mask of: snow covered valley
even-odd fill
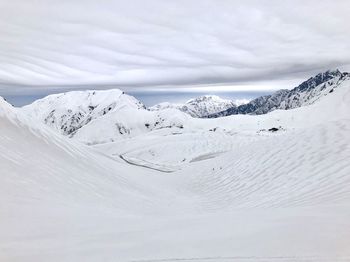
[[[319,92],[311,102],[289,110],[277,110],[261,115],[232,115],[216,118],[195,118],[175,108],[167,108],[153,111],[145,109],[140,102],[118,90],[74,92],[51,96],[22,108],[15,108],[0,99],[0,261],[219,261],[350,261],[350,80],[347,75],[342,81],[331,81],[322,89],[323,82],[314,86]]]

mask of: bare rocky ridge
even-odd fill
[[[237,107],[235,106],[217,113],[207,116],[210,118],[214,118],[239,114],[251,114],[256,115],[265,114],[277,109],[287,110],[311,104],[323,96],[333,92],[334,89],[338,87],[340,83],[349,77],[349,73],[343,73],[338,70],[332,71],[330,70],[324,73],[321,73],[307,80],[291,90],[280,90],[271,95],[263,96],[257,98],[246,104]]]

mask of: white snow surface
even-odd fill
[[[27,109],[16,109],[0,99],[0,208],[0,261],[219,261],[350,261],[350,81],[343,81],[337,89],[310,105],[290,110],[277,110],[265,115],[237,115],[213,119],[195,119],[175,109],[160,110],[152,112],[129,105],[95,118],[75,131],[71,138],[58,134],[59,126],[50,128],[40,123],[33,123],[34,116],[29,117]],[[268,131],[273,127],[278,128],[276,132]]]

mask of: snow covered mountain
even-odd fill
[[[130,138],[157,130],[170,129],[171,133],[197,123],[194,119],[190,121],[190,115],[196,118],[214,118],[234,114],[263,114],[278,109],[290,109],[311,104],[337,89],[340,84],[350,78],[347,74],[336,70],[323,73],[311,78],[292,90],[280,90],[272,95],[260,97],[244,105],[236,106],[232,101],[222,99],[216,96],[205,96],[189,100],[186,104],[182,105],[167,103],[162,103],[147,110],[142,103],[133,97],[125,94],[121,90],[91,91],[77,91],[48,96],[20,109],[20,111],[34,121],[42,123],[63,134],[90,145],[112,142],[125,138]]]
[[[157,111],[152,111],[146,110],[145,106],[135,98],[125,94],[120,90],[114,89],[101,91],[96,90],[80,91],[74,91],[60,94],[50,95],[31,104],[18,109],[20,112],[33,122],[42,123],[59,133],[81,141],[87,144],[91,144],[111,142],[126,137],[131,137],[152,131],[164,128],[175,128],[182,129],[185,121],[190,116],[176,109],[168,109]]]
[[[23,107],[21,110],[31,118],[40,122],[42,122],[54,129],[65,135],[73,135],[77,130],[91,122],[93,120],[103,116],[122,110],[126,108],[131,109],[142,109],[146,108],[143,104],[132,96],[127,95],[122,91],[118,89],[114,89],[112,90],[106,90],[98,91],[94,90],[82,91],[75,91],[51,95],[38,100],[31,104]]]
[[[166,102],[158,104],[149,108],[150,111],[162,110],[168,108],[173,108],[177,109],[194,117],[199,118],[204,118],[216,113],[232,108],[236,107],[235,103],[231,100],[223,99],[218,96],[214,95],[206,95],[197,98],[191,99],[184,104],[175,104]]]
[[[190,117],[186,114],[178,110],[169,108],[164,110],[157,111],[153,111],[131,108],[125,108],[118,111],[112,112],[110,114],[97,118],[76,131],[72,136],[76,139],[87,144],[98,144],[110,142],[126,138],[130,138],[153,131],[165,129],[169,129],[175,132],[180,129],[183,129],[185,124]]]
[[[350,221],[350,80],[344,80],[328,96],[321,96],[316,103],[290,110],[277,110],[263,115],[236,115],[213,119],[198,119],[174,109],[152,112],[142,109],[123,109],[96,118],[76,131],[76,136],[91,124],[102,121],[87,133],[96,132],[119,112],[131,126],[135,126],[138,119],[145,130],[144,121],[153,121],[158,114],[164,118],[177,112],[184,127],[157,128],[149,126],[149,131],[112,142],[87,146],[82,144],[73,137],[62,136],[45,125],[41,129],[22,109],[14,108],[0,98],[0,205],[1,209],[0,230],[0,261],[68,261],[123,261],[294,261],[320,262],[349,261]],[[121,113],[129,110],[129,115]],[[276,132],[268,131],[275,128]]]
[[[167,103],[161,104],[148,110],[146,110],[143,104],[135,98],[125,94],[121,90],[116,89],[112,90],[100,91],[95,90],[85,91],[76,91],[48,96],[20,109],[20,110],[30,118],[45,124],[62,134],[75,138],[88,144],[104,143],[114,141],[122,137],[131,137],[155,130],[166,128],[174,128],[181,129],[189,116],[202,117],[210,114],[234,106],[232,101],[222,99],[216,96],[205,96],[188,101],[185,105],[178,105]]]
[[[238,114],[252,114],[254,115],[265,114],[274,110],[279,109],[285,110],[299,107],[312,104],[321,97],[333,92],[339,85],[343,81],[349,78],[349,74],[340,72],[339,70],[334,70],[319,74],[307,80],[298,86],[291,90],[280,90],[271,95],[263,96],[255,99],[246,104],[237,107],[235,106],[221,112],[215,113],[207,117],[212,118]]]
[[[42,123],[63,134],[89,145],[103,144],[126,138],[131,138],[158,130],[167,129],[171,132],[175,133],[184,128],[186,129],[198,123],[195,119],[191,120],[190,115],[196,118],[214,118],[234,114],[254,114],[258,115],[267,113],[276,109],[290,109],[311,104],[336,90],[341,83],[349,79],[349,75],[336,70],[323,73],[311,78],[292,90],[280,90],[272,95],[260,97],[244,105],[236,106],[232,101],[222,99],[216,96],[205,96],[190,100],[184,105],[162,103],[147,110],[142,103],[133,97],[125,94],[121,90],[91,91],[77,91],[48,96],[20,109],[19,110],[30,119]],[[211,129],[216,130],[215,125]]]

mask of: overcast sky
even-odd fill
[[[134,88],[167,88],[183,90],[190,87],[199,86],[210,89],[230,87],[247,88],[287,88],[312,75],[327,69],[338,68],[348,71],[350,63],[350,0],[343,0],[283,0],[243,0],[132,0],[122,1],[94,0],[0,0],[0,93],[36,91],[39,85],[46,90],[66,86],[70,89],[79,88],[83,85],[100,86],[115,86],[126,90]]]

